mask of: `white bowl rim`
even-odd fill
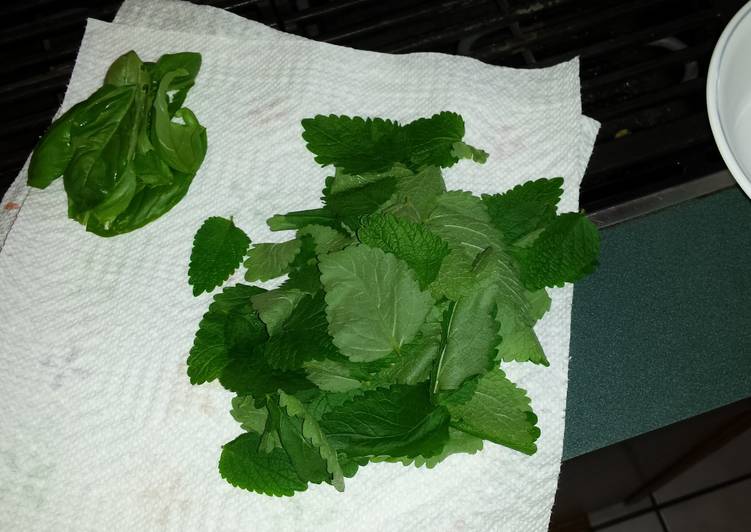
[[[727,136],[720,118],[718,95],[718,88],[720,71],[724,54],[730,40],[741,23],[751,12],[751,1],[748,1],[736,14],[730,21],[722,33],[714,49],[708,70],[706,96],[707,109],[711,129],[720,153],[730,172],[746,194],[751,198],[751,178],[744,173],[727,140]]]

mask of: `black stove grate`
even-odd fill
[[[581,207],[592,212],[704,176],[724,167],[712,139],[705,108],[704,87],[711,51],[722,29],[744,0],[430,0],[210,0],[205,2],[288,32],[323,41],[363,49],[395,53],[431,51],[472,56],[491,64],[530,68],[546,66],[580,55],[582,71],[582,97],[584,112],[603,123],[581,191]],[[120,1],[85,0],[30,0],[0,7],[0,109],[5,123],[0,133],[0,185],[4,189],[10,184],[62,100],[87,17],[112,20]]]

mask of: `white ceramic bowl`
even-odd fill
[[[707,80],[707,105],[711,129],[720,152],[730,172],[747,195],[751,198],[751,2],[749,2],[733,17],[723,32],[715,48],[711,59]]]

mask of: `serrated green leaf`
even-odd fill
[[[353,363],[346,358],[341,356],[331,358],[327,358],[322,360],[311,360],[304,363],[307,378],[322,390],[330,392],[345,392],[356,389],[361,388],[364,381],[368,380],[369,375],[360,364]]]
[[[244,264],[247,269],[245,276],[246,281],[267,281],[288,273],[293,262],[301,249],[302,243],[300,239],[294,239],[280,243],[269,243],[255,244],[248,253],[248,257]]]
[[[474,147],[463,142],[455,142],[452,146],[451,154],[458,159],[467,159],[480,164],[484,164],[487,160],[489,154],[483,150]]]
[[[529,304],[530,315],[534,321],[540,320],[551,307],[551,299],[546,290],[544,288],[533,291],[526,291],[526,298]]]
[[[467,402],[457,405],[448,405],[452,426],[467,433],[511,448],[530,455],[536,452],[535,442],[541,433],[536,426],[537,418],[531,409],[529,399],[524,391],[509,381],[499,368],[485,374],[479,381],[477,388],[472,398]]]
[[[263,343],[266,338],[266,332],[262,322],[254,320],[255,313],[250,302],[253,295],[263,292],[260,288],[241,284],[225,288],[222,292],[214,296],[213,302],[199,324],[188,360],[188,374],[193,385],[211,381],[218,377],[230,360],[228,349],[227,340],[225,336],[230,315],[234,316],[238,314],[245,317],[245,324],[247,328],[244,332],[245,341]],[[243,334],[242,330],[234,330],[233,335]],[[234,327],[241,324],[233,323]],[[237,341],[236,335],[232,341]]]
[[[399,352],[403,346],[413,340],[433,304],[429,293],[421,291],[413,273],[405,263],[379,249],[362,245],[350,247],[342,251],[321,257],[320,262],[321,280],[325,288],[329,331],[335,344],[343,354],[353,361],[370,361],[382,358],[395,351]]]
[[[295,289],[279,288],[255,295],[251,299],[253,308],[257,311],[260,318],[266,325],[269,336],[273,336],[279,333],[282,324],[292,313],[295,307],[305,294],[301,290]]]
[[[267,454],[259,451],[260,437],[253,433],[244,433],[232,441],[224,445],[219,463],[219,470],[222,477],[233,486],[263,494],[277,496],[291,496],[298,491],[304,491],[308,484],[300,480],[286,452],[282,449],[278,448]]]
[[[555,218],[557,205],[562,194],[563,179],[559,177],[551,179],[539,179],[518,185],[502,194],[483,195],[482,200],[486,207],[493,225],[501,232],[506,243],[511,244],[518,242],[522,237],[543,229]]]
[[[566,213],[558,216],[549,224],[524,255],[521,265],[522,280],[528,289],[533,290],[545,287],[562,286],[567,282],[575,282],[596,269],[600,243],[599,233],[593,223],[580,213]]]
[[[481,200],[468,192],[458,191],[449,191],[438,197],[436,206],[426,222],[427,228],[442,238],[453,248],[460,248],[473,257],[489,247],[503,248],[502,238],[497,229],[491,225],[489,217]]]
[[[255,399],[251,396],[237,396],[232,399],[232,408],[230,413],[235,420],[240,423],[243,430],[250,432],[255,432],[259,434],[263,433],[266,423],[268,413],[266,408],[259,408],[255,406]]]
[[[506,362],[530,362],[548,367],[549,362],[532,327],[526,326],[519,326],[505,332],[501,328],[501,334],[502,340],[498,348],[498,359]]]
[[[320,425],[332,446],[352,457],[380,456],[411,457],[419,455],[430,456],[439,453],[448,437],[448,417],[445,408],[431,404],[427,385],[394,385],[387,389],[381,388],[365,392],[351,400],[331,409],[323,415]]]
[[[208,292],[225,282],[239,265],[246,253],[250,244],[250,240],[244,232],[235,226],[232,220],[219,217],[207,218],[195,234],[188,273],[190,283],[193,287],[193,294],[197,296],[204,292]]]
[[[300,432],[301,436],[311,444],[325,464],[328,475],[327,480],[340,492],[344,491],[344,475],[336,452],[331,446],[320,428],[318,422],[302,403],[295,397],[280,391],[279,405],[291,417],[297,418],[301,421]]]
[[[357,234],[361,242],[371,247],[380,249],[395,256],[407,263],[415,273],[423,291],[436,277],[444,258],[449,252],[448,244],[419,224],[387,214],[373,214],[365,219]]]
[[[521,282],[519,273],[516,266],[511,257],[504,252],[493,248],[488,248],[477,257],[474,269],[479,285],[484,286],[488,293],[492,292],[498,309],[507,309],[506,314],[513,317],[518,322],[530,326],[534,324],[530,304],[527,298],[527,292]]]
[[[302,124],[304,131],[302,135],[307,144],[307,148],[314,154],[316,162],[323,166],[333,165],[350,174],[357,174],[383,171],[405,159],[405,148],[404,135],[398,123],[390,120],[330,115],[328,116],[318,115],[313,118],[303,119]]]
[[[483,374],[492,367],[496,354],[496,348],[499,343],[498,326],[495,320],[495,301],[494,294],[483,287],[479,286],[458,301],[451,303],[444,317],[442,344],[432,382],[432,393],[436,394],[458,388],[464,381],[473,376]]]
[[[463,118],[456,113],[444,111],[429,118],[420,118],[404,126],[404,131],[407,138],[410,162],[416,167],[429,165],[444,167],[450,167],[458,161],[458,157],[453,154],[453,147],[455,143],[462,141],[465,131]]]
[[[400,177],[396,182],[396,189],[393,195],[380,207],[379,212],[387,213],[421,223],[425,221],[436,206],[438,197],[446,191],[445,183],[439,168],[431,165],[422,169],[416,174]]]
[[[356,397],[362,395],[363,391],[359,389],[341,393],[322,392],[308,404],[307,410],[319,423],[324,414],[333,410],[352,400]]]
[[[265,356],[268,364],[274,369],[287,370],[301,368],[305,361],[335,356],[338,352],[328,333],[328,325],[323,291],[314,296],[308,295],[303,296],[294,308],[289,316],[281,325],[275,335],[271,336],[266,344]]]
[[[298,236],[303,236],[308,235],[313,239],[315,252],[318,255],[328,254],[335,251],[339,251],[353,242],[353,238],[345,234],[330,227],[320,225],[312,224],[304,227],[298,231]]]

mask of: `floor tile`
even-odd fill
[[[707,494],[664,509],[662,515],[671,532],[704,532],[711,531],[734,532],[748,532],[751,528],[751,479]]]
[[[654,494],[655,498],[658,503],[667,501],[751,472],[751,430],[747,430],[730,442],[658,490]]]
[[[599,532],[664,532],[659,522],[657,515],[653,513],[649,513],[606,528],[600,529]]]
[[[604,523],[621,517],[648,507],[650,506],[649,498],[643,498],[642,500],[630,505],[622,503],[618,503],[589,513],[589,521],[594,526],[598,526]]]

